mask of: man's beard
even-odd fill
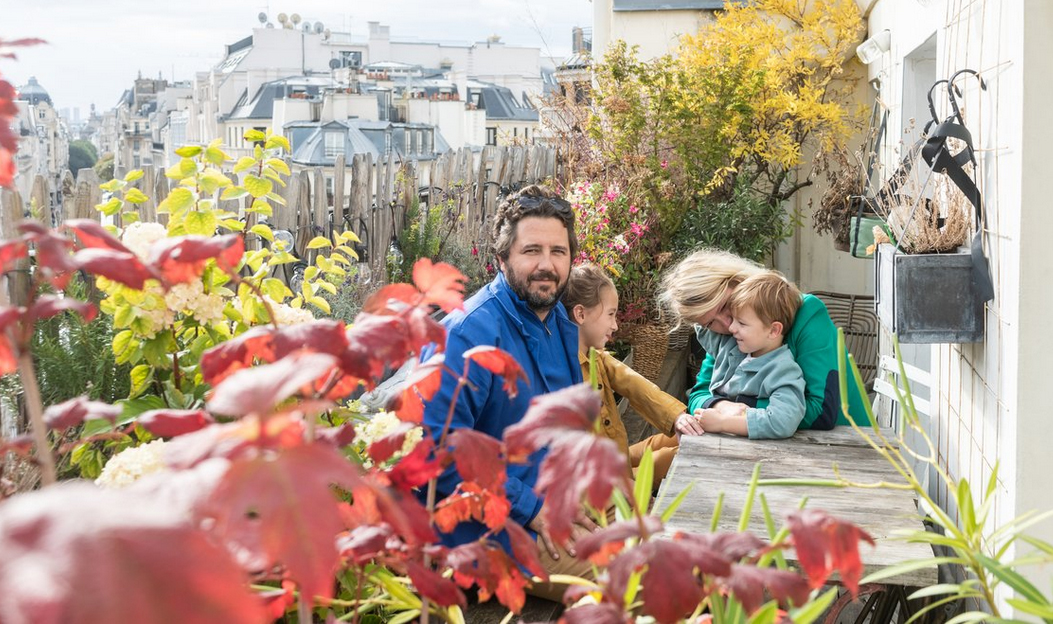
[[[533,310],[537,312],[546,312],[552,309],[559,301],[567,286],[567,281],[560,283],[557,273],[546,271],[537,271],[525,279],[521,278],[512,270],[511,266],[506,265],[505,270],[506,278],[513,292],[523,300]],[[536,280],[549,280],[557,284],[555,291],[550,294],[545,294],[538,292],[531,292],[529,288],[530,282]]]

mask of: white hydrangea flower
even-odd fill
[[[167,233],[166,227],[158,223],[146,222],[137,222],[128,226],[124,231],[122,237],[122,243],[130,250],[142,259],[146,259],[148,255],[150,246],[155,242],[166,237]]]
[[[146,475],[160,471],[165,468],[162,459],[165,444],[163,440],[157,439],[141,446],[128,448],[110,458],[95,482],[99,486],[113,489],[126,487]]]
[[[178,284],[172,287],[165,296],[166,307],[172,312],[193,315],[199,322],[206,323],[224,319],[223,311],[227,301],[216,293],[205,293],[202,281],[193,281],[188,283]]]
[[[368,446],[374,442],[395,431],[401,423],[397,416],[394,412],[387,411],[375,414],[369,421],[355,425],[356,441],[361,442]],[[410,453],[423,439],[423,428],[415,427],[406,434],[401,450],[396,453],[396,458],[400,455],[404,456]],[[371,463],[367,460],[366,465],[370,467]]]
[[[279,325],[289,325],[307,323],[315,320],[314,316],[307,308],[297,308],[281,303],[276,302],[268,296],[263,296],[269,305],[275,317],[275,322]]]

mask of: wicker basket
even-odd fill
[[[632,325],[625,333],[629,342],[633,345],[633,368],[644,377],[653,382],[657,381],[662,368],[669,345],[668,326],[656,324]]]
[[[692,336],[694,332],[690,324],[682,323],[679,327],[668,334],[668,345],[669,350],[680,350],[688,348]]]

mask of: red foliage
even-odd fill
[[[267,567],[279,562],[307,596],[332,597],[333,577],[340,559],[336,546],[337,535],[343,528],[336,500],[330,485],[338,485],[351,489],[360,481],[354,466],[329,445],[310,445],[285,450],[275,457],[263,456],[247,461],[235,462],[200,513],[201,517],[215,520],[214,533],[253,556],[248,560],[266,562]]]
[[[612,557],[622,550],[625,540],[632,538],[646,537],[661,531],[663,526],[659,518],[652,516],[646,516],[643,521],[643,527],[648,535],[641,535],[641,522],[634,519],[627,520],[614,523],[603,529],[598,530],[577,540],[575,544],[575,549],[579,559],[588,559],[598,565],[606,565]]]
[[[510,462],[522,462],[535,451],[556,441],[567,432],[590,432],[601,408],[600,394],[585,384],[580,384],[564,390],[536,397],[532,401],[529,409],[521,422],[507,429],[504,436],[507,454]]]
[[[464,289],[467,278],[454,267],[445,263],[433,263],[427,258],[422,258],[413,265],[413,282],[424,296],[425,303],[439,306],[444,311],[448,313],[463,306]]]
[[[0,621],[53,623],[131,622],[157,624],[171,622],[174,613],[182,623],[201,624],[214,622],[261,623],[267,620],[261,603],[248,589],[248,579],[223,548],[166,506],[151,504],[151,499],[132,491],[102,491],[88,483],[73,481],[11,498],[0,507],[0,582],[7,590],[0,604]],[[172,577],[178,570],[178,583]]]
[[[401,302],[408,305],[415,305],[422,300],[420,292],[413,286],[409,284],[400,283],[386,285],[369,297],[363,305],[362,312],[370,314],[380,314],[391,311],[391,302]]]
[[[451,549],[446,556],[446,564],[453,569],[455,583],[466,588],[476,583],[480,602],[486,602],[492,595],[496,595],[500,602],[514,612],[519,613],[525,602],[525,588],[528,581],[519,570],[514,561],[496,544],[484,542],[474,542]]]
[[[449,442],[458,472],[464,481],[471,481],[488,490],[497,491],[503,487],[506,477],[505,464],[501,455],[501,443],[486,434],[471,429],[463,428],[450,433]]]
[[[384,473],[393,487],[404,492],[409,492],[416,488],[424,485],[430,480],[437,477],[443,470],[442,457],[431,458],[434,443],[431,438],[427,437],[418,443],[410,453],[406,455],[394,466]]]
[[[632,617],[624,613],[622,608],[610,603],[591,604],[573,608],[565,611],[559,619],[558,624],[628,624],[634,621]]]
[[[17,95],[16,91],[12,85],[4,80],[0,79],[0,188],[12,186],[16,170],[14,155],[18,148],[18,135],[11,130],[10,121],[18,112],[18,108],[14,101]],[[12,40],[6,40],[0,39],[0,49],[14,47],[32,46],[47,42],[37,38],[21,38]],[[0,57],[14,59],[16,54],[10,52],[0,53]]]
[[[97,419],[107,419],[113,424],[122,411],[120,407],[101,402],[88,400],[84,395],[47,408],[44,413],[44,421],[49,428],[63,430],[80,424],[88,420]]]
[[[208,412],[201,410],[180,410],[160,409],[145,412],[137,418],[137,422],[153,435],[163,437],[175,437],[199,430],[215,422],[214,418]]]
[[[751,565],[733,564],[730,574],[721,583],[729,589],[749,613],[756,611],[765,601],[765,589],[775,599],[784,604],[788,601],[792,601],[794,605],[800,606],[806,601],[810,592],[807,581],[797,573],[771,568],[762,568]]]
[[[692,612],[703,596],[701,585],[693,570],[694,557],[690,551],[683,543],[664,540],[646,541],[635,548],[625,551],[613,560],[608,568],[609,580],[605,593],[606,599],[621,605],[631,575],[646,566],[642,579],[641,597],[644,602],[643,611],[661,623],[672,623]]]
[[[506,352],[493,346],[478,346],[467,350],[463,353],[464,359],[474,362],[494,374],[503,377],[503,388],[510,398],[515,398],[518,392],[518,387],[517,383],[520,379],[529,384],[528,378],[516,360]]]
[[[378,464],[384,463],[403,447],[407,435],[415,426],[411,423],[402,422],[398,425],[395,430],[370,444],[367,449],[367,453],[372,460]]]
[[[208,403],[209,410],[217,413],[234,416],[243,416],[249,414],[265,415],[270,413],[278,403],[312,386],[317,380],[326,378],[337,363],[335,358],[326,354],[301,352],[290,355],[274,363],[236,372],[216,387]]]
[[[206,237],[193,235],[162,238],[151,246],[148,262],[160,275],[164,283],[170,285],[188,282],[200,278],[209,260],[215,260],[216,264],[222,271],[232,275],[244,252],[244,241],[240,235],[230,235]]]
[[[535,576],[540,577],[543,581],[547,581],[549,577],[540,560],[536,540],[520,525],[516,521],[508,520],[505,524],[505,529],[509,537],[513,553],[519,564],[524,567]]]
[[[59,297],[52,295],[39,295],[30,306],[27,315],[27,319],[30,323],[55,316],[65,311],[73,311],[82,317],[85,321],[90,322],[96,317],[97,309],[93,304],[66,297]]]
[[[506,525],[511,506],[503,492],[498,493],[487,490],[472,482],[465,481],[459,484],[453,494],[442,500],[435,509],[434,519],[436,526],[443,532],[451,532],[459,523],[473,519],[480,521],[493,531]]]
[[[422,596],[443,607],[458,605],[462,608],[466,607],[466,599],[463,593],[453,581],[444,578],[434,571],[426,568],[410,559],[406,564],[407,573],[416,588]]]
[[[803,510],[789,515],[787,519],[799,560],[812,588],[821,587],[833,571],[838,571],[842,582],[855,596],[858,592],[858,584],[863,568],[859,553],[859,543],[864,540],[873,546],[874,541],[869,534],[853,524],[839,520],[820,510]]]
[[[0,242],[0,271],[6,272],[13,265],[15,261],[24,258],[28,257],[28,247],[24,241],[20,239],[13,239]]]
[[[6,307],[0,307],[0,376],[16,371],[18,354],[17,349],[17,344],[12,342],[9,330],[20,320],[24,312],[24,308]]]

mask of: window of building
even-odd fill
[[[524,140],[524,142],[528,142],[529,140],[529,127],[525,127],[524,130],[523,136]]]
[[[497,127],[486,127],[486,145],[497,146]]]
[[[326,159],[334,159],[344,153],[344,136],[342,132],[331,131],[325,133],[324,138],[325,142],[324,149],[324,155]]]

